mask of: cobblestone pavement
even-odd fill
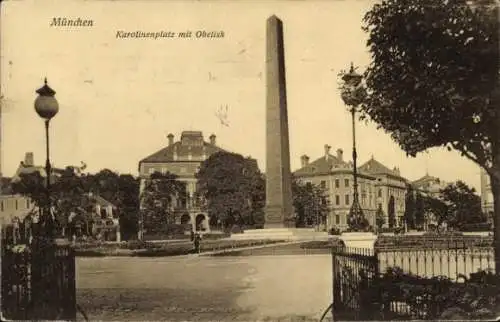
[[[278,256],[222,257],[118,258],[77,258],[77,301],[91,321],[281,321],[317,321],[331,300],[331,257],[327,255],[284,255]]]

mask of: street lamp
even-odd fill
[[[353,198],[352,205],[349,212],[348,221],[349,228],[355,231],[361,231],[367,228],[368,224],[365,218],[359,202],[357,175],[357,154],[356,147],[355,124],[355,115],[357,107],[361,104],[366,95],[366,91],[361,82],[363,76],[357,73],[352,63],[349,72],[342,75],[343,83],[341,87],[341,97],[346,105],[348,106],[351,114],[352,125],[353,149],[352,147],[353,169],[353,177],[354,181],[353,188]]]
[[[45,214],[41,219],[41,224],[44,230],[44,235],[47,237],[53,237],[53,220],[51,212],[50,180],[51,172],[51,166],[49,156],[49,124],[51,119],[58,113],[59,107],[57,100],[54,96],[56,92],[48,86],[46,77],[45,79],[43,87],[39,88],[36,92],[39,96],[35,100],[34,104],[35,110],[38,114],[45,122],[46,150],[46,163],[45,167],[46,177],[46,191],[47,197]]]

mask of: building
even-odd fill
[[[98,195],[90,193],[86,196],[91,205],[90,209],[81,209],[80,213],[83,214],[85,213],[89,216],[83,216],[73,213],[70,215],[69,222],[74,229],[72,233],[78,237],[84,235],[96,236],[99,239],[121,241],[120,231],[119,218],[116,206],[107,200]]]
[[[168,134],[168,145],[160,150],[145,158],[139,162],[140,194],[142,194],[147,180],[152,173],[159,172],[164,174],[168,172],[176,175],[178,179],[186,184],[186,201],[184,205],[178,200],[174,201],[173,215],[176,224],[191,224],[193,230],[209,231],[210,229],[208,213],[203,209],[201,200],[196,196],[197,186],[197,180],[195,176],[199,169],[201,163],[215,153],[225,151],[216,145],[216,137],[214,134],[210,135],[208,142],[204,141],[203,135],[201,131],[183,131],[179,140],[175,142],[173,134]]]
[[[46,177],[46,171],[44,166],[35,165],[34,158],[34,154],[31,152],[26,152],[25,155],[24,161],[21,161],[14,175],[11,180],[11,182],[16,182],[20,180],[22,174],[28,174],[38,172],[42,177]],[[64,169],[52,167],[52,171],[51,182],[53,182],[59,178],[64,171]],[[74,169],[76,174],[81,174],[86,167],[86,166],[82,161],[82,165],[80,167],[74,166],[69,167]]]
[[[446,187],[448,183],[443,181],[437,177],[431,176],[427,173],[424,176],[415,181],[411,182],[411,187],[412,186],[414,190],[419,191],[431,197],[436,198],[440,197],[440,191]]]
[[[386,216],[385,221],[388,225],[388,216],[390,204],[393,204],[396,222],[396,226],[400,227],[404,226],[405,201],[408,184],[408,180],[401,176],[399,168],[395,166],[392,170],[373,158],[375,157],[372,155],[371,159],[358,168],[360,172],[372,175],[375,179],[374,186],[375,190],[376,208],[381,208]]]
[[[16,194],[9,195],[0,195],[0,225],[3,226],[11,224],[16,224],[24,221],[27,215],[31,213],[35,209],[35,205],[31,202],[29,198]]]
[[[494,212],[494,206],[493,193],[492,193],[490,177],[485,170],[481,168],[480,175],[480,185],[481,191],[480,190],[481,199],[481,206],[483,212],[489,215],[488,217],[491,218]]]
[[[326,225],[328,229],[336,227],[342,230],[348,229],[347,218],[353,201],[353,165],[352,161],[345,162],[342,149],[338,149],[335,155],[330,154],[330,145],[324,145],[324,155],[312,162],[306,154],[301,157],[301,168],[294,172],[295,177],[305,183],[311,183],[320,185],[326,189],[329,201],[329,212]],[[358,185],[359,201],[365,215],[371,226],[376,227],[375,215],[379,206],[384,210],[386,226],[388,225],[388,204],[392,196],[395,203],[395,216],[400,219],[404,213],[404,205],[406,186],[406,180],[400,176],[398,169],[390,170],[373,158],[358,168]]]

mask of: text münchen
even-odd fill
[[[91,27],[94,25],[94,21],[89,19],[80,19],[82,18],[71,19],[58,17],[54,17],[51,21],[49,25],[49,26],[54,27]]]

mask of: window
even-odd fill
[[[340,217],[341,216],[337,215],[335,217],[335,222],[338,226],[340,223]]]
[[[344,182],[345,187],[349,187],[349,179],[345,179]]]
[[[186,173],[186,168],[185,167],[181,167],[180,170],[181,173]]]
[[[335,188],[339,188],[340,184],[340,180],[339,179],[335,179]]]
[[[100,211],[101,219],[106,219],[107,217],[107,213],[105,209],[101,209]]]
[[[149,174],[153,174],[155,171],[156,170],[152,167],[150,168],[149,169]]]
[[[162,174],[166,174],[167,173],[167,169],[166,168],[162,168],[161,171]]]
[[[0,204],[0,207],[1,211],[4,211],[4,204],[3,200]]]
[[[18,201],[16,198],[15,203],[15,209],[18,210]]]
[[[378,197],[382,197],[382,189],[379,189],[378,192]]]
[[[348,205],[350,204],[350,198],[349,194],[346,194],[345,197],[345,204]]]
[[[26,208],[29,208],[30,206],[30,202],[28,198],[26,201]]]
[[[335,197],[335,203],[336,205],[340,205],[340,197],[341,196],[337,195]]]
[[[321,188],[325,189],[326,187],[326,181],[322,180],[321,183]]]

